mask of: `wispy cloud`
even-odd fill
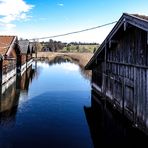
[[[65,6],[64,5],[63,3],[58,3],[57,5],[61,7]]]
[[[24,0],[0,0],[0,22],[1,26],[4,26],[9,29],[15,27],[14,21],[23,20],[27,20],[31,17],[28,14],[28,12],[35,6],[26,3]]]

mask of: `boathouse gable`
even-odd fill
[[[17,37],[15,36],[0,36],[0,54],[5,58],[3,59],[10,58],[15,58],[16,60],[17,55],[18,53],[19,55],[20,51],[17,44]]]

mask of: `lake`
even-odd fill
[[[103,103],[96,101],[98,97],[91,89],[91,85],[90,80],[79,66],[73,63],[66,61],[51,63],[47,61],[43,62],[34,63],[22,76],[18,76],[10,80],[9,85],[5,84],[0,90],[1,93],[0,98],[0,148],[26,148],[30,147],[41,148],[60,148],[58,147],[67,148],[87,148],[98,147],[102,145],[125,145],[130,143],[135,144],[137,139],[138,144],[147,142],[147,136],[142,133],[133,127],[128,123],[123,121],[120,116],[113,112]],[[134,141],[130,139],[135,138]],[[144,139],[141,142],[140,139]]]

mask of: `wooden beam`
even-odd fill
[[[107,40],[105,40],[105,54],[104,61],[105,59],[104,68],[104,73],[103,78],[104,84],[103,89],[104,87],[103,92],[105,96],[104,95],[105,101],[105,108],[106,106],[106,68],[107,64],[106,66],[107,62]]]
[[[3,58],[0,54],[0,85],[2,84],[2,80],[3,70]],[[1,90],[1,86],[0,87]]]
[[[110,40],[109,43],[109,48],[111,48],[112,44],[117,44],[119,42],[116,40]]]
[[[124,31],[126,31],[127,27],[127,23],[125,17],[123,21],[124,21]]]
[[[109,48],[111,48],[111,44],[112,42],[110,39],[109,44]]]
[[[122,62],[118,62],[107,60],[107,63],[110,63],[122,65],[134,67],[146,69],[148,69],[148,66],[139,65],[135,64],[124,63]]]
[[[148,30],[147,32],[147,46],[148,44]]]
[[[146,20],[135,17],[130,15],[126,15],[125,17],[127,22],[132,25],[142,29],[143,30],[148,31],[148,22]]]

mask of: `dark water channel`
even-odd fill
[[[110,110],[110,106],[104,104],[104,102],[96,101],[98,97],[91,89],[90,81],[78,65],[68,62],[57,63],[41,62],[37,62],[37,69],[34,65],[27,70],[22,76],[13,79],[7,84],[0,88],[0,94],[0,148],[28,148],[32,147],[37,148],[87,148],[95,147],[112,146],[135,145],[140,144],[141,146],[144,144],[148,144],[147,136],[134,128],[129,123],[124,120],[116,113]]]

